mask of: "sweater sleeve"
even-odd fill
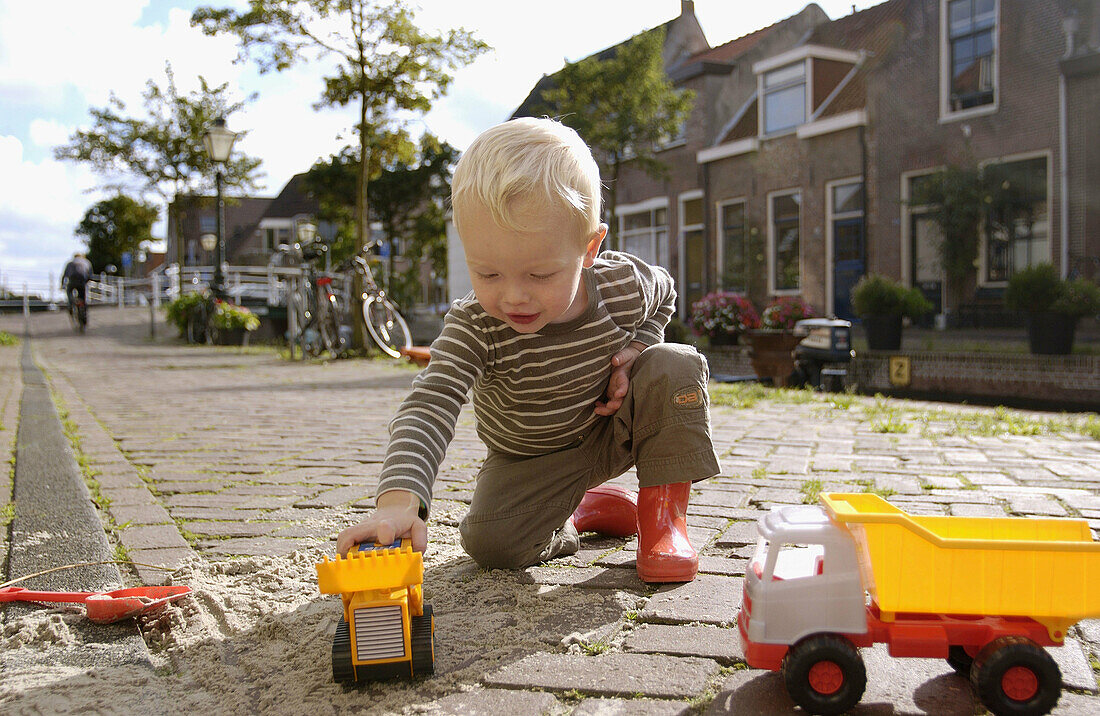
[[[639,294],[644,306],[643,318],[636,330],[635,340],[648,346],[655,345],[664,342],[664,330],[674,314],[677,296],[671,276],[663,267],[651,265],[629,254],[618,255],[630,260],[639,284]]]
[[[390,439],[375,495],[394,489],[406,490],[417,495],[425,507],[430,510],[433,486],[439,466],[452,439],[459,414],[468,397],[470,389],[484,370],[488,351],[485,335],[464,307],[456,304],[446,315],[442,332],[430,347],[430,363],[413,381],[412,390],[399,407],[389,426]]]

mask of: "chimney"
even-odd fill
[[[681,16],[694,16],[694,0],[681,0]]]

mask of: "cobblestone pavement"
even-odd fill
[[[517,596],[483,605],[442,604],[436,595],[438,670],[455,675],[443,693],[426,686],[411,688],[408,703],[447,713],[795,713],[778,675],[744,668],[734,623],[756,518],[776,504],[800,503],[815,490],[877,491],[913,514],[1079,516],[1100,529],[1100,426],[1083,418],[1049,413],[1021,413],[943,404],[714,386],[713,432],[722,461],[722,475],[696,485],[689,512],[691,536],[701,550],[700,576],[691,584],[648,588],[634,574],[633,540],[586,539],[578,556],[514,574],[480,572],[465,556],[428,569],[424,588],[476,600],[477,584],[510,579]],[[331,548],[335,533],[367,510],[386,443],[386,423],[416,374],[413,367],[394,361],[289,362],[273,350],[184,346],[162,322],[152,340],[147,309],[97,309],[87,336],[73,336],[63,315],[37,315],[31,318],[32,346],[103,496],[119,540],[136,562],[174,566],[195,553],[207,561]],[[857,713],[981,713],[968,685],[939,660],[893,660],[878,646],[865,652],[869,686]],[[437,480],[430,550],[452,555],[478,463],[484,454],[467,409]],[[1055,654],[1068,686],[1055,713],[1098,713],[1100,706],[1091,660],[1100,656],[1100,622],[1085,621]],[[537,619],[538,636],[479,657],[479,646],[448,630],[447,614],[473,609],[504,630]],[[0,348],[0,444],[7,448],[18,401],[16,348]],[[0,328],[21,334],[22,318],[4,317]],[[147,584],[163,579],[157,570],[137,568]]]

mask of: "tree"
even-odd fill
[[[369,154],[383,136],[399,140],[405,134],[397,129],[399,112],[426,112],[434,101],[446,91],[453,79],[451,71],[472,61],[489,47],[462,28],[438,35],[427,34],[415,26],[413,14],[400,0],[384,5],[375,0],[250,0],[247,10],[239,12],[229,8],[200,7],[192,14],[192,25],[200,26],[205,34],[229,33],[239,38],[243,57],[254,52],[261,72],[286,70],[299,60],[310,58],[335,58],[338,64],[333,76],[324,78],[325,84],[318,106],[344,106],[358,101],[359,115],[357,130],[359,134],[355,214],[357,236],[360,242],[369,236],[369,186],[372,168],[377,165]]]
[[[381,224],[388,243],[390,290],[398,304],[409,305],[418,300],[420,293],[420,263],[429,260],[439,275],[445,275],[446,253],[445,201],[450,191],[450,177],[458,155],[457,150],[429,134],[424,134],[412,157],[394,157],[384,165],[370,186],[371,219]],[[334,262],[342,259],[358,251],[354,233],[345,230],[352,220],[358,163],[355,150],[347,147],[343,152],[315,164],[306,177],[306,186],[321,204],[320,218],[334,222],[339,228],[337,241],[331,252]],[[402,254],[411,264],[402,273],[394,272],[397,240],[404,240]]]
[[[662,56],[665,34],[662,27],[638,35],[608,51],[567,65],[552,77],[554,86],[541,92],[541,102],[534,105],[532,114],[558,117],[565,124],[575,129],[591,148],[607,186],[606,215],[613,220],[617,203],[617,182],[624,164],[632,163],[650,175],[659,178],[666,174],[668,168],[654,156],[658,145],[679,136],[693,106],[694,91],[676,89],[665,72]],[[618,247],[614,222],[609,220],[611,247]]]
[[[170,64],[166,66],[167,85],[163,88],[150,79],[143,94],[144,116],[127,116],[125,104],[112,93],[106,108],[92,108],[92,129],[75,131],[67,145],[54,148],[57,159],[89,163],[95,172],[107,178],[104,188],[120,191],[130,188],[126,179],[137,180],[141,196],[155,195],[171,207],[174,199],[182,194],[212,192],[214,187],[214,167],[203,146],[202,136],[217,117],[228,117],[244,106],[244,102],[230,101],[226,83],[213,88],[200,76],[200,89],[185,96],[179,94]],[[236,151],[224,167],[225,186],[243,191],[253,190],[260,161]],[[178,262],[183,265],[182,241],[177,240]],[[178,228],[180,216],[172,216],[174,224]]]
[[[76,234],[82,236],[87,248],[87,255],[95,273],[104,272],[109,265],[121,266],[123,253],[136,254],[145,242],[154,240],[150,231],[160,212],[155,206],[137,201],[126,195],[119,194],[113,197],[96,203],[87,210],[76,230]]]

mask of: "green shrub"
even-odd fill
[[[1009,280],[1005,295],[1006,306],[1013,310],[1036,313],[1053,312],[1073,316],[1083,316],[1100,312],[1100,287],[1085,279],[1062,280],[1054,266],[1044,262],[1015,272]]]
[[[853,288],[851,298],[853,310],[860,317],[899,315],[915,319],[933,310],[933,306],[917,288],[907,288],[898,282],[881,275],[869,274],[860,279]]]

